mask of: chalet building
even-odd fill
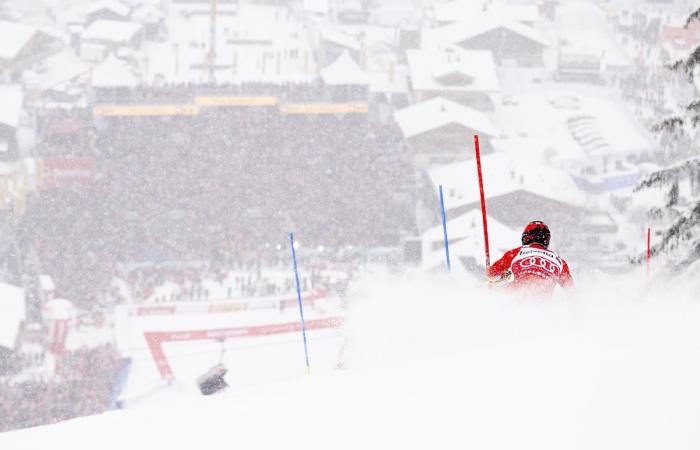
[[[521,67],[539,67],[544,65],[543,57],[544,51],[550,44],[541,33],[528,25],[493,14],[482,14],[469,20],[454,23],[426,31],[423,36],[423,48],[427,48],[445,45],[454,45],[467,50],[484,50],[491,51],[495,60],[499,64],[513,62]]]
[[[422,168],[428,168],[465,159],[469,155],[465,150],[475,134],[480,135],[480,147],[484,153],[490,153],[492,149],[490,140],[498,134],[496,127],[484,113],[440,97],[436,97],[429,100],[416,104],[395,112],[394,117],[402,132],[412,154],[416,166]]]
[[[58,38],[35,27],[19,23],[0,21],[0,66],[0,81],[7,83],[16,81],[23,70],[31,67],[36,63],[59,51],[61,43]]]
[[[495,107],[489,95],[500,92],[500,85],[496,71],[496,66],[490,51],[479,50],[467,50],[454,46],[447,46],[432,49],[412,50],[406,51],[410,80],[410,85],[413,97],[416,102],[424,101],[439,96],[465,105],[478,110],[489,111]]]

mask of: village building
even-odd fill
[[[579,228],[586,213],[585,196],[567,171],[530,162],[525,158],[515,158],[504,153],[494,153],[481,156],[487,212],[500,222],[509,228],[520,229],[531,220],[542,220],[550,226],[552,233],[560,239],[559,230],[565,230],[573,236]],[[447,218],[452,219],[472,210],[480,208],[480,197],[476,166],[473,159],[434,168],[429,171],[429,176],[436,193],[438,185],[442,185],[445,193],[445,203]]]
[[[444,45],[454,45],[467,50],[486,50],[492,52],[494,60],[499,64],[513,63],[522,67],[541,67],[544,63],[544,51],[551,43],[537,30],[521,22],[509,19],[497,14],[484,13],[467,20],[453,23],[440,27],[424,31],[422,48],[432,48]]]
[[[436,97],[429,100],[409,106],[394,113],[394,117],[402,132],[412,154],[415,165],[420,168],[427,168],[465,159],[468,155],[466,151],[467,143],[472,142],[474,134],[480,135],[481,148],[485,154],[493,151],[490,140],[498,135],[498,130],[487,115],[474,109],[440,97]]]
[[[435,49],[410,50],[406,52],[410,76],[410,85],[414,101],[419,102],[438,96],[443,97],[476,109],[484,111],[492,110],[494,106],[490,95],[500,91],[500,85],[494,61],[490,51],[477,50],[467,50],[454,46],[446,46]]]
[[[0,20],[0,80],[6,82],[16,81],[22,72],[48,56],[59,51],[62,45],[59,39],[52,35],[35,27],[19,23],[4,21]]]

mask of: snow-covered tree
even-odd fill
[[[700,125],[700,97],[696,96],[680,108],[678,112],[659,121],[653,128],[660,136],[661,146],[675,143],[677,148],[675,152],[671,152],[675,157],[667,158],[667,167],[649,174],[636,188],[637,193],[653,188],[668,189],[664,204],[649,210],[649,220],[659,220],[668,224],[661,239],[652,249],[653,254],[673,254],[671,269],[686,265],[700,259],[700,151],[696,139]],[[670,70],[685,75],[691,83],[700,72],[700,45],[687,56],[669,65]],[[685,25],[686,29],[695,22],[700,22],[700,7],[687,18]],[[678,161],[678,157],[684,158]]]

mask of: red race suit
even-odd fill
[[[505,253],[503,257],[488,268],[488,276],[492,278],[505,278],[512,272],[512,281],[507,288],[542,298],[551,297],[557,284],[563,287],[569,297],[574,296],[575,292],[574,283],[566,261],[551,251],[537,244],[532,244],[516,248]]]

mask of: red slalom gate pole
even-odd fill
[[[490,268],[490,260],[489,243],[488,232],[487,217],[485,199],[483,184],[483,180],[480,156],[480,152],[478,135],[474,135],[475,152],[476,158],[479,185],[482,216],[484,237],[485,255],[486,269]]]
[[[650,268],[651,248],[651,244],[650,246],[651,238],[651,227],[648,227],[647,232],[647,244],[646,267],[646,279],[647,289],[649,288],[650,280]]]

